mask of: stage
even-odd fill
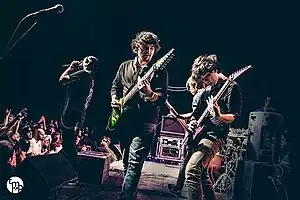
[[[141,178],[138,186],[137,195],[137,200],[160,200],[187,199],[186,188],[183,188],[182,195],[179,199],[174,195],[168,191],[168,184],[174,184],[176,181],[179,169],[179,165],[174,165],[162,163],[157,163],[150,161],[146,161],[143,168]],[[62,200],[81,200],[85,199],[90,200],[97,200],[101,199],[106,200],[113,200],[118,199],[121,190],[123,178],[123,169],[121,160],[111,164],[110,168],[109,177],[107,181],[103,185],[99,186],[83,185],[80,190],[79,188],[73,189],[63,189],[59,194],[57,199]],[[223,197],[221,200],[225,200]]]

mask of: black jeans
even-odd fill
[[[205,200],[217,200],[214,190],[213,184],[207,170],[209,163],[214,156],[220,149],[223,142],[222,140],[217,140],[210,138],[202,138],[194,150],[187,164],[185,176],[186,176],[186,184],[188,192],[188,200],[202,200],[205,193]]]
[[[125,144],[121,142],[121,144],[123,151],[123,161],[125,173],[121,194],[122,199],[130,200],[134,199],[134,197],[137,187],[139,180],[140,180],[142,168],[147,156],[148,155],[152,145],[156,130],[156,124],[146,123],[141,128],[136,130],[142,131],[137,136],[133,136],[129,138],[131,139],[126,140]]]
[[[76,144],[76,135],[75,128],[82,128],[85,118],[85,113],[82,111],[73,111],[71,112],[64,112],[61,117],[62,136],[63,142],[62,140],[63,151],[66,155],[68,159],[76,171],[78,170],[78,158]]]

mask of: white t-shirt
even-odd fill
[[[30,147],[27,153],[29,154],[30,153],[33,155],[31,156],[40,155],[42,151],[42,141],[40,140],[38,141],[34,138],[33,137],[30,141]]]

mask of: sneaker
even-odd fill
[[[170,192],[178,196],[182,195],[181,194],[181,189],[177,187],[175,186],[177,185],[172,184],[168,184],[168,188]]]

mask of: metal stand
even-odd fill
[[[33,13],[29,14],[22,18],[20,22],[18,24],[9,40],[0,58],[0,63],[3,59],[12,48],[27,34],[37,23],[37,21],[34,22],[32,26],[31,25],[29,29],[27,29],[27,31],[12,45],[9,49],[9,46],[17,31],[22,22],[26,19],[32,16],[36,16]]]

